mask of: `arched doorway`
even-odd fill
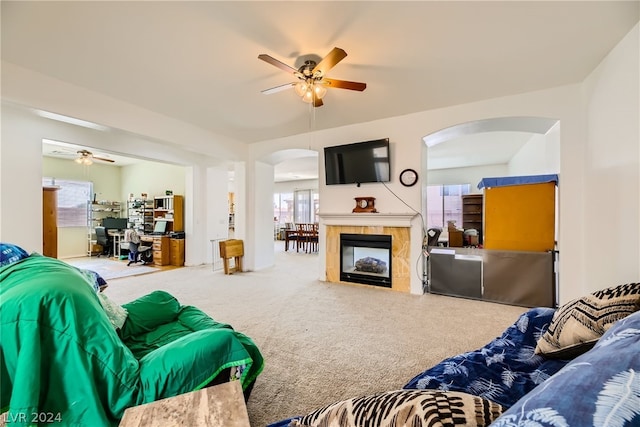
[[[449,245],[447,254],[466,261],[469,265],[458,265],[450,271],[458,274],[468,268],[469,273],[466,277],[447,278],[440,283],[464,284],[450,289],[432,280],[432,289],[439,293],[491,300],[498,302],[514,302],[519,297],[499,288],[497,276],[504,277],[513,271],[494,273],[495,269],[487,264],[493,259],[497,252],[484,250],[481,237],[478,243],[467,238],[467,232],[479,227],[480,237],[485,232],[483,193],[479,183],[489,177],[535,176],[560,173],[560,122],[555,119],[532,117],[504,117],[464,123],[443,129],[423,137],[425,155],[424,174],[426,178],[423,191],[423,209],[428,227],[440,227],[443,231],[443,242]],[[480,220],[471,221],[467,203],[474,199],[480,200]],[[544,296],[544,303],[538,305],[552,305],[557,299],[556,280],[545,289],[554,289]],[[439,254],[435,254],[432,252],[429,268],[432,275],[448,274],[444,269],[436,273]],[[550,226],[558,237],[559,215],[556,207],[554,222]],[[557,206],[557,194],[551,193],[551,203]],[[449,221],[454,222],[449,230]],[[552,265],[550,256],[547,265]]]

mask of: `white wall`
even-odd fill
[[[562,211],[560,222],[569,225],[564,230],[569,234],[559,239],[567,244],[567,249],[560,259],[560,268],[565,274],[561,276],[561,299],[585,293],[584,283],[581,279],[584,269],[581,239],[584,213],[579,209],[582,174],[582,157],[575,154],[584,140],[585,121],[580,85],[571,85],[519,95],[499,98],[339,128],[316,132],[315,141],[322,141],[326,146],[385,137],[389,137],[391,144],[392,181],[386,185],[375,183],[362,185],[327,186],[320,182],[319,188],[322,213],[342,213],[351,212],[354,196],[376,196],[376,206],[381,213],[407,213],[422,208],[422,183],[425,177],[421,176],[418,185],[408,188],[402,186],[398,180],[398,175],[405,167],[423,171],[421,154],[423,136],[454,125],[482,119],[517,116],[554,118],[560,120],[563,125],[560,132],[563,147],[569,154],[561,153],[562,171],[570,176],[576,176],[574,180],[568,179],[564,196],[567,208]],[[301,136],[273,140],[251,145],[255,156],[268,156],[269,152],[308,146],[308,138]],[[411,241],[412,262],[418,263],[421,241]],[[323,165],[322,147],[312,147],[320,152],[320,165]],[[397,196],[393,195],[388,189],[392,190]],[[320,251],[320,258],[325,255]]]
[[[240,215],[241,225],[234,237],[244,241],[244,257],[243,266],[247,271],[258,270],[273,265],[275,256],[273,241],[274,231],[273,210],[274,166],[257,161],[244,165],[236,165],[236,174],[244,178],[244,182],[240,180],[236,181],[236,207]]]
[[[12,109],[2,106],[0,152],[0,241],[16,243],[29,252],[35,252],[42,253],[42,147],[40,130],[30,125],[29,120]]]
[[[640,171],[640,105],[640,44],[639,23],[588,77],[584,85],[584,92],[587,102],[588,131],[582,149],[585,154],[585,178],[581,188],[585,195],[583,209],[587,213],[584,231],[586,236],[584,255],[584,263],[589,274],[584,277],[587,289],[594,290],[627,282],[636,282],[640,280]]]
[[[185,167],[163,163],[155,162],[144,162],[136,164],[121,166],[121,199],[126,200],[131,192],[136,198],[140,197],[142,193],[146,193],[150,197],[165,195],[166,190],[170,190],[177,195],[185,195]]]
[[[235,140],[211,133],[188,123],[116,99],[107,95],[92,91],[7,62],[2,60],[2,98],[20,105],[26,105],[99,124],[130,133],[132,135],[145,135],[149,140],[162,141],[169,144],[158,150],[145,150],[145,144],[129,144],[122,148],[112,137],[111,144],[100,147],[106,150],[110,149],[125,153],[135,154],[141,152],[143,156],[160,157],[154,159],[169,162],[177,162],[189,154],[194,155],[194,163],[199,163],[208,158],[224,160],[230,159],[235,160],[243,158],[246,153],[246,144]],[[172,144],[175,150],[171,149]]]
[[[545,135],[537,134],[532,134],[531,138],[518,152],[511,160],[508,165],[508,174],[505,176],[517,176],[547,174],[556,174],[560,172],[560,135],[559,130],[560,124],[556,123]]]
[[[228,218],[229,214],[228,197],[228,185],[225,185],[228,181],[229,174],[226,165],[225,167],[209,168],[207,171],[207,179],[208,183],[207,188],[208,194],[207,198],[208,202],[207,211],[207,239],[210,243],[217,244],[219,240],[226,240],[229,236],[229,225]],[[214,249],[210,244],[206,252],[206,259],[210,262],[214,261],[212,257]]]
[[[427,185],[443,185],[466,184],[470,184],[470,190],[471,194],[480,194],[483,192],[477,188],[477,184],[484,178],[489,177],[494,177],[509,176],[507,164],[493,165],[471,167],[455,168],[432,170],[428,170]]]
[[[292,193],[298,190],[311,190],[318,189],[319,183],[318,178],[313,180],[302,180],[288,181],[278,182],[274,183],[274,193]]]

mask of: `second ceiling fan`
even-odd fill
[[[260,54],[258,58],[279,68],[297,77],[298,81],[263,90],[262,94],[270,94],[293,87],[304,102],[311,103],[315,107],[319,107],[323,105],[322,99],[326,93],[327,88],[338,88],[359,91],[363,91],[367,88],[365,83],[325,78],[327,72],[348,55],[343,49],[334,47],[332,51],[323,58],[317,63],[313,60],[309,59],[305,61],[303,65],[296,69],[266,54]]]
[[[91,152],[85,149],[77,150],[78,157],[76,157],[75,162],[80,164],[89,165],[93,164],[93,160],[98,160],[113,163],[114,160],[104,157],[96,156]]]

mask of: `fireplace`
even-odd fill
[[[392,268],[391,256],[392,240],[391,235],[362,234],[350,234],[340,233],[340,281],[358,283],[391,288]]]

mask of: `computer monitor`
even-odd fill
[[[124,230],[128,228],[128,218],[104,218],[102,224],[105,229],[110,230]]]
[[[167,221],[159,220],[155,222],[153,233],[156,234],[164,234],[166,233],[167,225]]]

